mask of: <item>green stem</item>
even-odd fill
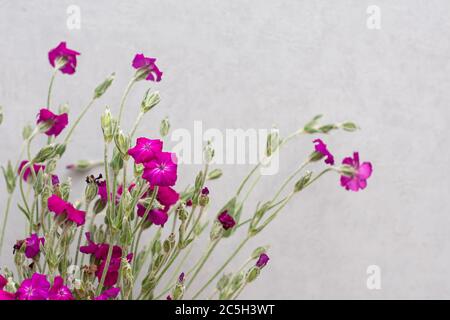
[[[201,289],[194,295],[192,299],[196,299],[209,285],[225,268],[233,259],[239,252],[251,237],[247,236],[235,250],[232,254],[225,262],[216,272],[213,276],[209,278],[209,279]]]
[[[95,100],[95,98],[93,98],[85,107],[80,114],[71,127],[64,140],[64,144],[67,144],[76,127],[77,127],[81,120],[90,108],[94,102]]]
[[[114,248],[113,241],[113,235],[111,234],[110,236],[111,240],[109,245],[107,257],[99,285],[97,288],[96,294],[98,297],[102,291],[104,283],[111,260],[113,251],[113,246]]]
[[[49,86],[48,90],[47,99],[47,109],[50,109],[51,96],[53,85],[57,71],[59,70],[57,69],[55,69],[52,75]]]
[[[211,254],[219,242],[220,240],[220,238],[210,243],[206,252],[203,256],[199,262],[199,265],[193,270],[195,270],[193,275],[188,283],[186,287],[186,290],[190,287],[197,276],[209,258]]]
[[[134,83],[136,82],[135,77],[133,77],[128,84],[123,95],[121,99],[120,106],[120,108],[118,118],[118,122],[116,127],[115,130],[120,126],[121,121],[124,107],[126,99]]]
[[[75,261],[74,264],[77,265],[79,254],[80,251],[79,251],[82,239],[83,234],[84,232],[85,224],[83,224],[80,229],[76,249]],[[85,212],[88,213],[89,209],[89,204],[91,204],[87,201],[85,201]]]
[[[9,214],[11,204],[13,195],[13,193],[10,193],[7,200],[6,207],[4,215],[2,227],[0,237],[0,258],[1,256],[5,232]]]

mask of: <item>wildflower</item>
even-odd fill
[[[80,252],[84,253],[85,254],[90,254],[94,255],[96,259],[101,260],[103,260],[107,258],[107,254],[109,250],[109,244],[104,243],[98,244],[94,242],[91,238],[91,233],[86,231],[85,235],[88,243],[88,245],[80,247]],[[118,246],[114,245],[113,248],[112,258],[120,258],[122,255],[122,249]]]
[[[173,205],[176,204],[179,199],[179,195],[173,188],[169,187],[163,187],[163,186],[158,188],[158,192],[156,197],[158,201],[161,205],[165,206],[164,209],[167,210]]]
[[[209,189],[206,187],[205,187],[201,190],[201,194],[204,195],[209,195]]]
[[[340,179],[341,186],[345,187],[346,190],[356,191],[364,189],[367,185],[367,179],[371,176],[372,172],[372,166],[370,162],[365,162],[360,164],[359,156],[359,152],[354,152],[353,157],[346,157],[342,162],[343,165],[350,166],[354,171],[351,176],[346,175],[342,175]]]
[[[3,290],[1,288],[0,290],[0,301],[5,300],[15,300],[16,298],[14,294]]]
[[[168,215],[166,211],[158,209],[150,209],[148,213],[147,220],[151,222],[156,225],[159,225],[164,226],[168,219]],[[137,207],[137,215],[141,217],[145,215],[146,208],[143,204],[138,204]]]
[[[147,80],[159,82],[161,79],[163,74],[156,65],[155,62],[156,62],[156,58],[145,57],[143,54],[136,54],[133,60],[132,64],[133,68],[140,70],[144,72],[145,79]]]
[[[54,280],[53,286],[50,288],[49,293],[48,299],[51,300],[72,300],[74,299],[72,294],[70,290],[67,286],[64,286],[64,281],[62,277],[58,276],[56,276]]]
[[[144,164],[144,172],[142,176],[147,181],[153,186],[173,186],[177,179],[177,159],[175,153],[166,152],[162,152],[157,155],[155,159],[149,162]]]
[[[186,206],[189,207],[191,207],[193,204],[192,199],[188,199],[186,202]]]
[[[113,287],[104,291],[104,292],[97,297],[94,298],[94,300],[104,300],[115,299],[118,295],[120,292],[120,288]]]
[[[162,150],[163,145],[162,141],[157,139],[154,140],[141,137],[136,140],[136,145],[132,148],[128,150],[128,154],[133,157],[136,163],[145,163],[155,159],[156,155],[160,153]]]
[[[41,123],[45,124],[48,128],[45,134],[49,136],[53,135],[55,137],[59,135],[68,124],[68,114],[64,113],[57,115],[45,108],[41,108],[37,118],[37,124],[41,124]]]
[[[20,250],[21,246],[25,244],[25,255],[26,257],[31,259],[33,258],[40,253],[40,246],[45,244],[45,240],[42,236],[40,239],[36,233],[34,233],[29,237],[24,240],[22,240],[18,241],[14,247],[15,250]]]
[[[61,214],[66,214],[66,219],[72,221],[77,224],[77,226],[83,225],[85,222],[85,218],[86,212],[76,209],[71,203],[67,202],[60,198],[56,194],[49,197],[47,202],[49,210],[55,213],[56,217]]]
[[[51,181],[53,186],[58,185],[59,185],[60,181],[58,176],[54,174],[52,174],[51,177]]]
[[[26,168],[23,174],[23,177],[24,181],[29,181],[30,175],[32,176],[31,168],[29,167],[27,168]],[[37,174],[39,170],[45,170],[45,165],[33,164],[33,168],[35,173]],[[20,164],[18,170],[18,174],[20,175],[22,171],[22,170],[28,162],[27,160],[23,160]]]
[[[16,293],[18,300],[46,300],[49,294],[50,284],[46,278],[46,275],[41,274],[37,273],[34,273],[31,278],[24,280],[21,284]]]
[[[227,213],[229,212],[225,211],[218,216],[218,220],[222,225],[225,230],[227,230],[233,227],[236,223],[232,216]]]
[[[110,287],[116,284],[118,280],[119,275],[119,271],[121,264],[121,256],[117,257],[118,256],[113,256],[110,261],[108,269],[105,277],[104,284],[106,287]],[[100,282],[106,265],[107,260],[105,256],[105,259],[101,261],[101,262],[96,271],[95,275],[97,276],[97,277]],[[129,263],[132,261],[133,255],[132,253],[128,254],[126,258]],[[119,246],[120,250],[122,249]]]
[[[260,269],[266,266],[266,265],[270,259],[268,255],[264,253],[262,253],[259,257],[259,258],[256,263],[256,267],[260,268]]]
[[[327,146],[321,139],[317,139],[312,142],[315,144],[315,152],[320,155],[321,155],[321,158],[325,157],[325,163],[330,165],[334,165],[334,158],[327,148]]]
[[[61,42],[58,46],[50,50],[48,54],[49,61],[52,66],[58,68],[62,73],[67,74],[71,74],[75,73],[75,71],[77,64],[77,60],[76,56],[81,54],[79,52],[66,48],[66,42]]]

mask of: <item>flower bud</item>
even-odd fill
[[[12,165],[11,161],[8,161],[6,168],[2,166],[2,169],[8,193],[10,194],[14,191],[16,183],[16,177],[15,172]]]
[[[332,124],[326,124],[328,125],[321,126],[319,129],[320,132],[326,134],[335,129],[339,129],[338,128],[336,125]]]
[[[319,131],[317,128],[318,122],[322,117],[322,115],[316,115],[315,117],[304,126],[303,130],[307,133],[311,134],[319,132]]]
[[[57,161],[56,159],[52,159],[48,161],[46,166],[45,168],[45,172],[49,174],[50,174],[55,171],[57,165]]]
[[[244,271],[240,272],[235,275],[234,276],[231,281],[231,289],[234,291],[239,289],[242,285],[244,281]]]
[[[71,179],[70,177],[66,179],[68,180],[66,181],[61,184],[60,185],[61,198],[66,201],[69,197],[69,196],[71,189]]]
[[[268,133],[266,144],[266,156],[269,157],[278,149],[280,143],[279,130],[274,128],[273,128],[269,134]]]
[[[44,174],[43,170],[39,170],[36,174],[36,180],[34,181],[33,188],[36,194],[40,194],[42,191],[44,187]]]
[[[64,142],[63,144],[59,144],[55,145],[55,154],[59,156],[60,157],[65,153],[66,149],[66,145]]]
[[[138,164],[134,163],[133,169],[134,177],[136,178],[141,177],[144,169],[144,165],[142,164]]]
[[[204,158],[206,162],[207,163],[211,163],[212,159],[213,160],[215,153],[215,151],[211,142],[209,141],[208,141],[204,149]]]
[[[209,180],[213,180],[217,179],[221,177],[223,173],[221,169],[215,169],[211,171],[208,175],[207,179]]]
[[[351,132],[355,131],[359,128],[358,127],[355,123],[351,122],[346,122],[342,124],[341,125],[342,129],[346,131]]]
[[[33,159],[33,163],[40,163],[45,161],[51,158],[55,155],[55,145],[51,144],[42,148]]]
[[[259,247],[255,249],[251,255],[251,259],[255,259],[260,257],[261,254],[266,253],[266,252],[268,248],[267,246],[261,246],[263,247]]]
[[[160,133],[161,137],[165,137],[169,133],[170,127],[170,123],[168,118],[167,117],[163,119],[160,124]]]
[[[213,241],[218,239],[222,237],[224,230],[221,223],[217,221],[215,221],[211,230],[210,235],[210,240]]]
[[[113,73],[108,77],[99,85],[98,85],[94,91],[94,94],[93,99],[96,99],[102,96],[110,86],[115,78],[115,73]]]
[[[230,282],[231,274],[224,274],[217,283],[216,287],[217,289],[217,290],[221,291],[226,288],[226,287],[229,283]]]
[[[122,130],[120,130],[115,136],[114,140],[117,148],[121,154],[123,159],[123,160],[127,160],[129,157],[128,152],[129,148],[130,150],[131,144],[129,136],[124,134]]]
[[[141,112],[144,113],[148,112],[149,111],[157,105],[160,101],[160,96],[158,91],[154,92],[150,92],[150,89],[148,89],[145,94],[144,98],[141,104]]]
[[[66,103],[62,103],[64,104],[59,105],[58,109],[58,113],[61,114],[66,113],[68,114],[70,110],[70,108],[68,104]]]
[[[67,165],[66,168],[67,169],[71,169],[75,170],[79,172],[83,172],[91,170],[91,169],[100,164],[102,164],[102,162],[96,161],[82,160],[80,160],[72,164]]]
[[[294,192],[298,192],[302,190],[309,182],[311,178],[312,174],[312,172],[311,171],[307,171],[304,176],[301,177],[296,183],[294,187]]]
[[[0,126],[3,122],[4,116],[3,110],[3,108],[1,105],[0,108]]]
[[[103,211],[106,206],[106,201],[102,201],[101,199],[98,199],[94,204],[93,210],[95,214],[98,214]]]
[[[133,239],[132,236],[132,230],[131,225],[127,217],[124,217],[122,223],[121,229],[120,240],[122,246],[127,246],[131,245]]]
[[[247,272],[246,277],[246,282],[249,283],[253,281],[259,276],[260,272],[261,269],[257,267],[253,267]]]
[[[315,151],[314,151],[310,154],[309,159],[310,162],[314,162],[319,161],[325,157],[325,155],[323,153]]]
[[[22,133],[23,140],[25,140],[29,139],[33,132],[33,130],[32,126],[28,124],[29,125],[27,125],[23,128]]]
[[[101,125],[105,142],[108,143],[112,142],[114,131],[115,131],[116,121],[113,117],[108,106],[105,110],[101,117]]]
[[[117,175],[119,172],[123,167],[123,161],[121,153],[119,152],[117,148],[114,148],[113,150],[113,154],[110,165],[114,173]]]

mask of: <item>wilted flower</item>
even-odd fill
[[[231,215],[229,215],[227,211],[223,211],[218,217],[218,220],[222,225],[225,230],[227,230],[235,226],[236,222],[235,221]]]
[[[174,186],[177,179],[177,159],[175,153],[166,152],[162,152],[157,155],[155,159],[149,162],[144,164],[144,172],[142,178],[146,179],[152,186]]]
[[[313,141],[315,145],[315,151],[323,157],[325,157],[325,163],[327,164],[334,165],[334,158],[327,148],[327,146],[321,139],[317,139]]]
[[[350,176],[342,175],[340,179],[341,186],[345,187],[346,190],[356,191],[364,189],[367,185],[367,179],[371,176],[372,172],[372,166],[370,162],[365,162],[360,164],[359,156],[359,152],[354,152],[353,157],[345,157],[341,164],[352,167],[354,169],[354,173]]]
[[[53,194],[53,195],[49,197],[47,202],[49,210],[55,213],[56,217],[61,214],[66,214],[66,219],[75,222],[79,226],[85,224],[85,218],[86,212],[77,209],[70,203],[65,201],[57,196]]]
[[[268,255],[264,253],[262,253],[259,257],[259,258],[256,263],[256,267],[261,268],[265,267],[266,265],[270,259]]]
[[[204,195],[209,195],[209,189],[206,187],[205,187],[201,190],[201,194]]]
[[[58,46],[53,49],[49,51],[48,56],[50,64],[54,67],[58,67],[61,72],[65,74],[71,74],[75,73],[75,71],[77,64],[77,55],[80,55],[80,53],[76,51],[66,48],[66,42],[61,42]]]
[[[25,255],[26,257],[31,259],[35,257],[40,251],[40,246],[45,244],[45,240],[42,236],[40,239],[36,233],[34,233],[29,237],[24,240],[22,240],[18,241],[14,247],[15,250],[20,250],[20,249],[25,243]]]
[[[57,115],[45,108],[41,108],[37,118],[37,124],[44,123],[48,129],[45,134],[49,136],[53,135],[53,136],[57,137],[68,124],[68,114],[64,113],[59,115]]]
[[[136,140],[136,146],[128,150],[128,154],[133,157],[136,163],[145,163],[155,159],[155,158],[162,150],[163,145],[162,141],[157,139],[153,140],[145,138],[146,137],[141,137]]]
[[[29,167],[27,168],[26,168],[23,174],[23,177],[24,181],[28,181],[30,177],[30,175],[32,176],[31,168]],[[45,170],[45,165],[33,164],[33,167],[36,174],[37,174],[39,170]],[[20,164],[18,170],[18,171],[19,176],[22,170],[29,161],[25,160],[23,160]]]
[[[58,276],[56,276],[54,280],[53,286],[50,288],[49,293],[48,299],[51,300],[72,300],[74,299],[72,294],[70,290],[67,286],[64,285],[64,281],[62,277]]]
[[[145,57],[143,54],[136,54],[133,60],[132,64],[133,68],[140,70],[144,72],[143,77],[144,75],[146,80],[147,80],[159,82],[161,79],[163,74],[156,65],[155,62],[156,62],[156,58]]]
[[[49,294],[50,284],[45,275],[37,273],[34,273],[30,279],[25,279],[21,284],[17,291],[16,295],[19,300],[46,300]]]

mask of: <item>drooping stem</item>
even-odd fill
[[[127,86],[121,99],[119,113],[118,118],[118,122],[116,128],[117,129],[120,125],[122,117],[124,107],[126,99],[132,87],[136,81],[135,77],[133,77],[129,82]]]

